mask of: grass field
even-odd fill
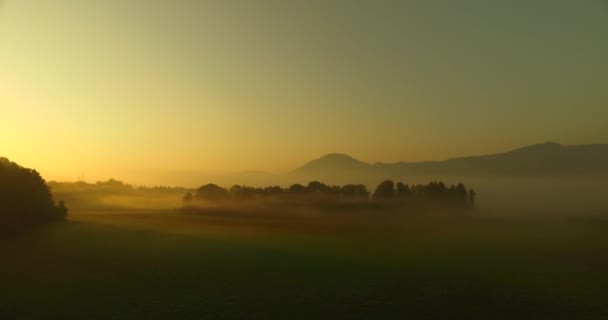
[[[426,319],[606,319],[608,315],[608,221],[575,219],[517,220],[468,218],[458,219],[405,219],[388,216],[374,217],[288,218],[207,217],[168,212],[126,212],[121,214],[73,213],[68,222],[49,226],[0,243],[0,319],[321,319]]]

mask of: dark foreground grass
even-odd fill
[[[316,220],[264,221],[236,218],[228,219],[157,213],[152,214],[96,215],[74,215],[73,221],[48,227],[0,243],[0,319],[387,319],[606,319],[608,311],[608,223],[601,221],[506,221],[471,219],[444,221],[407,220],[378,223],[323,221]]]

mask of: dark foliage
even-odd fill
[[[35,225],[48,223],[65,219],[67,212],[65,205],[62,200],[56,205],[53,199],[50,189],[37,171],[25,168],[5,158],[0,158],[0,204],[2,207],[0,210],[0,231],[3,233],[11,233],[19,231]]]
[[[228,200],[241,201],[245,200],[278,199],[299,202],[303,201],[313,204],[319,204],[321,200],[325,205],[335,200],[356,200],[359,205],[364,206],[363,202],[357,200],[373,201],[377,203],[389,201],[391,206],[400,205],[440,204],[455,207],[474,207],[475,193],[472,189],[468,191],[462,183],[448,187],[442,182],[431,182],[426,185],[415,185],[409,186],[401,182],[395,183],[390,180],[385,180],[378,185],[371,198],[366,186],[361,184],[348,184],[343,186],[327,185],[318,181],[309,182],[307,186],[295,184],[287,188],[283,188],[279,186],[271,186],[263,188],[256,188],[247,186],[235,185],[228,190],[214,184],[207,184],[197,189],[194,198],[189,192],[182,198],[187,205],[194,200],[213,202]]]
[[[229,199],[229,194],[227,190],[215,184],[208,184],[202,186],[197,189],[194,196],[197,200],[206,201],[214,201],[225,200]]]
[[[298,195],[305,194],[307,189],[303,185],[297,184],[293,184],[295,185],[291,185],[288,190],[288,193],[294,195]]]
[[[192,202],[193,200],[193,196],[191,192],[187,192],[183,197],[182,199],[184,203],[188,204]]]
[[[342,185],[341,192],[342,196],[346,197],[363,198],[367,198],[369,197],[369,193],[365,185],[360,184],[354,185],[356,184],[348,184],[343,186]]]
[[[330,187],[325,184],[318,181],[311,181],[313,182],[309,182],[306,188],[307,193],[320,194],[330,194],[331,192],[331,187]]]
[[[378,185],[373,195],[373,198],[378,199],[388,199],[392,198],[396,195],[395,186],[394,182],[390,180],[385,180]]]
[[[411,192],[409,186],[401,182],[398,182],[396,185],[396,192],[395,192],[397,197],[407,197],[409,196]]]

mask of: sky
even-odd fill
[[[90,0],[0,0],[0,154],[25,166],[36,168],[49,180],[75,180],[83,173],[86,181],[118,177],[133,183],[150,183],[171,172],[225,173],[256,169],[280,174],[327,153],[341,152],[369,162],[440,160],[452,157],[499,152],[531,144],[552,141],[568,144],[608,143],[608,2],[603,0],[499,0],[306,1],[226,0],[222,1]]]

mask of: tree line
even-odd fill
[[[167,194],[176,193],[183,194],[187,189],[184,187],[175,187],[158,185],[156,186],[140,186],[136,187],[118,180],[112,178],[106,181],[98,181],[94,183],[88,183],[83,181],[71,182],[65,182],[49,181],[48,184],[55,192],[91,192],[98,193],[121,194],[139,193],[160,194]]]
[[[294,184],[286,188],[278,186],[257,187],[234,185],[229,190],[215,184],[207,184],[200,187],[193,192],[187,192],[182,199],[187,204],[196,201],[212,202],[217,201],[262,199],[267,198],[289,198],[307,196],[311,197],[337,199],[403,200],[412,199],[418,199],[452,204],[474,206],[476,194],[472,188],[468,190],[463,183],[448,186],[440,181],[434,181],[425,185],[419,184],[408,185],[401,182],[396,183],[391,180],[385,180],[378,185],[373,193],[369,192],[364,184],[328,185],[318,181],[309,182],[306,186],[299,184]]]

